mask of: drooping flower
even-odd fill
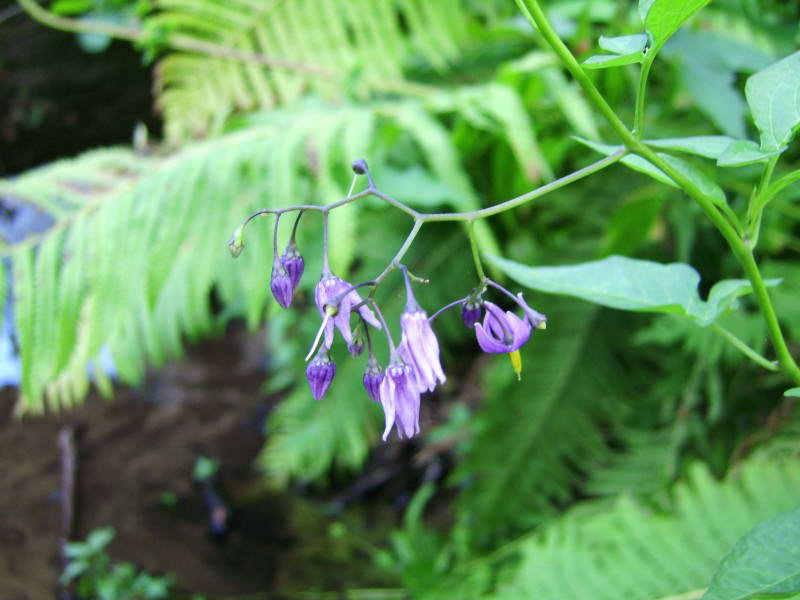
[[[287,272],[290,278],[293,291],[297,287],[304,271],[304,259],[300,254],[293,238],[287,245],[280,258],[281,263]]]
[[[402,335],[398,351],[399,356],[409,365],[413,368],[413,373],[416,385],[420,391],[432,391],[438,383],[444,383],[446,379],[441,364],[439,354],[439,344],[426,315],[425,311],[418,309],[404,311],[400,318]]]
[[[486,312],[483,323],[477,323],[475,327],[477,340],[481,348],[487,353],[507,353],[515,351],[525,344],[531,335],[532,327],[527,315],[522,319],[510,311],[503,312],[501,308],[489,301],[484,301]]]
[[[332,382],[336,372],[336,365],[331,359],[329,354],[326,348],[321,347],[315,357],[309,364],[306,370],[307,379],[313,395],[316,400],[320,400],[324,396]]]
[[[273,264],[270,283],[270,287],[273,295],[277,301],[283,308],[287,308],[291,305],[293,292],[293,288],[291,279],[286,269],[280,261],[276,260]]]
[[[408,273],[404,271],[406,282],[407,302],[406,307],[400,318],[402,335],[400,344],[398,348],[398,354],[403,361],[412,367],[415,383],[420,392],[433,390],[438,382],[443,384],[446,379],[440,361],[438,341],[433,331],[425,311],[420,307],[415,298],[411,286]]]
[[[384,379],[384,373],[374,356],[370,356],[363,378],[363,384],[371,399],[376,402],[380,402],[380,387]]]
[[[394,424],[396,424],[399,437],[411,438],[419,432],[420,391],[416,386],[412,367],[399,361],[391,363],[387,368],[380,386],[379,394],[385,417],[385,429],[382,437],[385,442]]]
[[[331,274],[323,277],[317,285],[315,291],[315,301],[323,320],[330,314],[325,326],[325,347],[330,348],[333,342],[334,326],[339,329],[345,341],[348,345],[354,342],[350,326],[350,314],[353,306],[360,304],[363,300],[356,290],[352,289],[351,285],[338,277]],[[359,315],[368,323],[377,329],[381,329],[380,323],[370,308],[364,305],[358,308]]]

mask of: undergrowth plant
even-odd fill
[[[269,419],[262,463],[273,482],[324,481],[329,473],[356,470],[395,423],[402,438],[423,434],[417,462],[446,451],[456,463],[444,484],[423,483],[379,560],[418,598],[744,598],[800,592],[795,557],[796,510],[800,482],[791,458],[797,446],[791,404],[800,393],[800,372],[789,340],[800,334],[796,308],[796,180],[800,180],[791,141],[800,123],[800,58],[777,3],[762,18],[749,0],[722,0],[698,14],[709,0],[640,0],[634,12],[625,2],[564,3],[504,2],[328,2],[308,0],[269,3],[253,14],[250,3],[162,2],[125,27],[72,19],[21,0],[29,14],[54,27],[131,39],[161,58],[157,86],[172,154],[102,150],[3,182],[0,192],[35,202],[53,217],[53,227],[9,247],[22,366],[21,413],[72,405],[88,392],[87,363],[100,390],[111,391],[104,364],[109,356],[122,382],[141,382],[148,362],[158,364],[180,353],[184,339],[215,333],[234,315],[255,327],[268,317],[268,341],[274,368],[267,391],[290,390]],[[438,314],[438,307],[458,308],[484,351],[511,354],[512,364],[476,359],[461,320]],[[423,519],[424,508],[442,502],[457,488],[448,525],[435,529]],[[339,360],[334,325],[355,356],[366,347],[368,359]],[[579,59],[597,22],[605,27],[597,53]],[[281,215],[296,213],[287,246],[280,252]],[[248,214],[229,242],[237,262],[225,256],[221,240]],[[529,305],[512,285],[543,293]],[[270,289],[281,306],[299,305],[298,311],[277,311],[267,298]],[[506,312],[483,298],[487,291],[518,313]],[[274,215],[272,234],[259,226],[261,215]],[[222,300],[222,313],[211,311],[212,291]],[[605,156],[586,166],[586,148]],[[399,316],[402,336],[396,345],[391,333]],[[747,72],[743,100],[735,75]],[[294,385],[305,369],[311,388]],[[759,140],[747,136],[749,112]],[[764,441],[779,429],[781,445]],[[304,317],[314,303],[320,320]],[[704,28],[682,28],[694,17]]]

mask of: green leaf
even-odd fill
[[[675,183],[662,171],[648,161],[637,155],[628,154],[619,161],[632,169],[645,174],[661,182],[673,187],[677,187]],[[615,146],[592,141],[578,136],[573,136],[573,139],[607,156],[616,152],[622,148],[622,146]]]
[[[717,165],[721,167],[734,167],[743,166],[766,160],[770,157],[780,153],[778,150],[767,152],[763,152],[755,142],[748,140],[737,140],[728,146],[724,152],[717,158]]]
[[[577,297],[601,305],[624,310],[669,313],[693,318],[699,326],[708,326],[739,297],[752,291],[749,282],[745,280],[723,280],[712,287],[707,301],[703,301],[698,294],[699,275],[693,267],[682,263],[663,264],[620,256],[611,256],[601,260],[559,267],[531,267],[509,260],[489,255],[488,260],[517,282],[530,288],[545,292]],[[777,284],[773,279],[771,285]]]
[[[680,27],[685,21],[711,0],[639,0],[639,13],[647,30],[652,36],[654,43],[653,51],[657,51]]]
[[[689,163],[679,158],[664,154],[658,154],[661,158],[686,178],[690,180],[704,195],[718,205],[725,205],[726,201],[725,194],[715,181]]]
[[[627,55],[605,54],[598,55],[594,55],[585,60],[582,64],[585,68],[592,69],[598,69],[615,67],[642,62],[644,55],[640,52]]]
[[[659,148],[683,152],[708,158],[717,159],[734,143],[739,143],[734,138],[722,135],[716,136],[699,136],[680,138],[668,138],[645,141],[648,145]]]
[[[661,158],[697,186],[701,192],[716,204],[721,205],[726,203],[724,192],[713,180],[691,164],[681,159],[662,153],[658,153]],[[622,163],[634,170],[644,173],[657,180],[673,187],[678,187],[676,183],[660,169],[645,159],[637,155],[628,155],[620,159]],[[579,142],[607,156],[619,150],[622,146],[614,146],[591,141],[577,136],[572,137]]]
[[[592,69],[606,68],[642,62],[645,55],[643,51],[647,44],[647,36],[643,33],[623,36],[611,37],[600,36],[599,41],[600,48],[612,53],[591,56],[583,63],[584,67]]]
[[[780,151],[791,139],[800,121],[800,50],[751,76],[746,82],[745,94],[756,125],[761,135],[761,150],[765,152]]]
[[[795,397],[800,397],[800,387],[796,387],[788,389],[784,392],[784,396]]]
[[[800,535],[800,508],[761,523],[739,540],[728,555],[724,558],[713,578],[707,593],[703,596],[703,600],[745,600],[760,595],[786,594],[800,591],[800,545],[797,540]]]
[[[641,52],[646,46],[647,42],[647,38],[646,34],[635,34],[612,37],[600,36],[598,43],[602,49],[612,53],[623,55]]]

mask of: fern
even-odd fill
[[[687,482],[677,485],[674,491],[674,506],[668,513],[660,513],[638,503],[629,497],[621,497],[610,509],[594,505],[578,506],[557,522],[531,537],[522,545],[522,561],[515,575],[493,598],[537,597],[543,600],[564,598],[600,600],[609,599],[652,600],[680,594],[706,587],[718,563],[739,537],[760,521],[797,507],[800,490],[800,468],[794,461],[778,462],[751,460],[721,482],[712,478],[705,466],[694,464]]]
[[[506,358],[499,360],[487,374],[485,382],[487,403],[476,416],[471,440],[455,478],[465,486],[459,498],[459,510],[474,541],[483,544],[528,528],[555,512],[555,508],[571,499],[583,470],[610,453],[599,425],[620,419],[620,408],[630,394],[619,366],[608,354],[590,341],[598,335],[594,321],[595,308],[571,301],[538,302],[553,324],[558,324],[557,335],[549,330],[537,334],[523,353],[523,381],[517,383]]]
[[[257,6],[242,0],[221,4],[213,0],[159,0],[145,23],[148,29],[193,42],[201,48],[207,43],[225,49],[230,57],[208,56],[178,52],[167,55],[158,65],[157,89],[160,106],[167,120],[167,137],[176,141],[218,132],[229,115],[296,103],[309,89],[327,100],[340,100],[352,94],[364,99],[376,93],[424,94],[430,89],[407,80],[404,66],[419,56],[440,73],[447,71],[463,50],[484,35],[479,22],[468,9],[465,0],[423,2],[419,0],[367,1],[300,0],[264,2]]]

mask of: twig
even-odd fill
[[[68,562],[66,547],[72,537],[74,528],[74,511],[76,468],[76,456],[74,444],[74,429],[70,426],[65,426],[59,431],[58,440],[61,462],[61,481],[60,496],[61,518],[61,533],[59,543],[59,548],[63,570]],[[69,584],[63,584],[59,583],[59,599],[64,600],[72,600],[73,596]]]

